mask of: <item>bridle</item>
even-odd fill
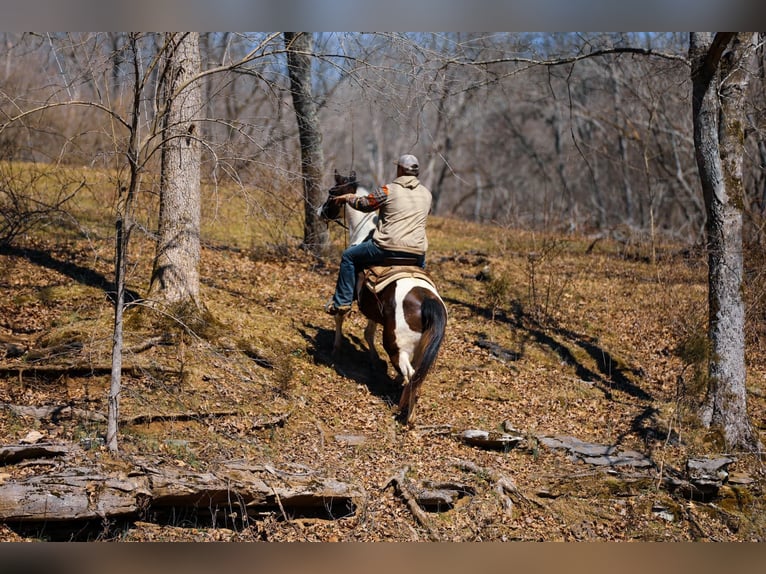
[[[335,185],[328,190],[328,201],[333,198],[343,194],[341,191],[346,188],[353,187],[355,191],[359,183],[354,179],[346,182]],[[336,223],[346,230],[348,231],[349,227],[345,222],[345,209],[338,207],[339,212],[337,217],[333,218],[327,218],[327,219]]]

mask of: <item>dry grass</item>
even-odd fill
[[[129,310],[126,362],[138,369],[124,381],[123,416],[158,415],[156,423],[123,426],[119,443],[125,456],[153,455],[195,469],[212,468],[219,460],[239,458],[281,466],[305,465],[332,477],[362,485],[368,498],[353,516],[335,520],[284,520],[278,513],[237,531],[137,523],[120,534],[126,540],[424,540],[428,536],[387,482],[405,466],[410,480],[471,482],[477,490],[449,512],[429,514],[431,529],[441,540],[764,540],[763,502],[755,495],[738,504],[730,497],[709,505],[674,498],[653,480],[635,481],[578,464],[529,440],[529,448],[504,452],[480,450],[463,444],[444,429],[501,430],[506,422],[528,434],[572,435],[585,440],[636,449],[651,456],[660,469],[681,468],[688,456],[716,454],[692,417],[699,395],[697,338],[704,318],[706,292],[703,262],[681,258],[676,246],[664,246],[655,265],[623,256],[618,246],[603,241],[589,254],[587,238],[556,237],[435,217],[431,221],[428,265],[450,310],[448,333],[436,366],[424,385],[413,429],[395,423],[391,408],[398,398],[392,367],[370,369],[362,343],[363,320],[355,312],[348,321],[343,355],[331,358],[333,320],[321,311],[335,284],[336,260],[319,261],[298,250],[300,216],[282,196],[219,190],[207,191],[202,267],[202,296],[217,325],[204,336],[165,326],[169,341],[139,352],[142,343],[157,335],[155,323],[135,318],[138,309]],[[0,253],[0,332],[24,338],[35,349],[78,342],[78,349],[47,360],[46,364],[109,364],[112,310],[103,288],[113,277],[109,214],[103,214],[96,234],[73,228],[30,234],[20,246]],[[0,378],[0,403],[35,405],[64,403],[106,412],[107,375],[52,379]],[[78,442],[103,435],[105,429],[97,423],[36,421],[4,414],[0,420],[0,441],[14,444],[34,427],[52,440]],[[453,463],[460,458],[512,478],[530,502],[505,513],[487,478],[462,472]],[[748,346],[750,406],[754,422],[764,428],[764,349],[753,343]],[[131,246],[130,288],[145,293],[153,249],[149,236],[137,234]],[[742,454],[733,468],[757,480],[749,491],[759,495],[764,475],[758,462]],[[290,414],[284,427],[255,430],[253,421]],[[81,202],[79,219],[96,227],[97,210]],[[364,443],[353,447],[335,437],[349,434],[365,436]],[[652,509],[670,508],[676,518],[670,523]],[[342,229],[332,229],[337,252],[343,247]],[[198,413],[190,422],[174,420],[177,413]],[[23,359],[4,359],[0,366],[23,365]],[[222,417],[206,416],[224,410],[235,414]]]

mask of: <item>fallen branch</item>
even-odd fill
[[[0,367],[0,377],[16,377],[20,379],[28,377],[38,377],[50,380],[66,376],[71,377],[84,377],[105,376],[111,374],[111,366],[103,365],[31,365],[9,366]],[[149,374],[178,375],[180,371],[173,369],[163,369],[145,366],[123,366],[122,371],[123,375],[139,377]]]
[[[147,414],[135,415],[131,417],[123,417],[119,420],[121,424],[150,424],[154,422],[163,422],[171,420],[178,422],[196,421],[213,418],[222,418],[232,416],[244,416],[241,411],[233,410],[223,410],[225,411],[202,412],[194,412],[163,414]],[[271,418],[263,419],[256,419],[253,423],[252,430],[260,430],[284,426],[291,413],[285,413]]]
[[[172,337],[167,334],[164,334],[159,336],[149,338],[144,341],[126,349],[127,353],[138,354],[159,345],[172,345],[173,343]]]
[[[77,408],[67,405],[48,406],[40,407],[0,403],[0,409],[5,409],[18,416],[33,418],[39,420],[49,420],[55,423],[62,419],[76,418],[93,422],[106,422],[106,417],[100,413]]]
[[[519,491],[512,479],[490,468],[480,467],[473,462],[462,460],[456,460],[453,465],[462,470],[471,472],[481,477],[487,477],[494,484],[493,489],[499,496],[504,509],[509,515],[512,513],[513,505],[512,497],[516,498],[528,505],[532,503]]]
[[[106,422],[106,416],[101,413],[77,408],[68,405],[46,406],[40,407],[0,403],[0,409],[5,409],[18,416],[33,418],[39,420],[49,420],[55,423],[62,419],[69,419],[74,418],[94,422]],[[134,425],[139,424],[150,424],[154,422],[171,420],[181,422],[241,415],[241,411],[231,410],[209,412],[194,412],[163,414],[141,414],[128,417],[120,417],[120,424]],[[257,419],[253,422],[252,430],[260,430],[284,426],[291,413],[285,413],[270,418],[262,419]]]
[[[25,340],[0,333],[0,350],[4,350],[6,358],[15,358],[23,356],[28,351],[28,344]]]
[[[211,418],[219,418],[238,415],[242,415],[240,411],[230,410],[225,411],[203,412],[169,413],[161,414],[142,414],[125,417],[120,417],[120,424],[136,425],[143,424],[150,424],[156,422],[165,422],[170,421],[181,422],[196,421]]]
[[[53,358],[76,354],[80,353],[83,347],[82,343],[78,341],[34,349],[29,350],[26,354],[25,360],[28,362],[41,361]]]
[[[390,479],[386,486],[393,485],[396,491],[404,500],[416,520],[421,526],[427,530],[429,537],[432,541],[440,541],[439,537],[430,524],[429,520],[425,513],[420,507],[415,497],[409,489],[405,475],[409,467],[404,467],[394,476]]]

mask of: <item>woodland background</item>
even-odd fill
[[[688,33],[554,34],[506,33],[381,34],[330,33],[315,35],[312,85],[320,116],[329,187],[333,168],[355,171],[368,186],[383,184],[391,174],[391,161],[402,151],[411,151],[422,159],[421,177],[435,195],[434,214],[519,226],[574,231],[613,230],[645,237],[656,235],[697,243],[703,234],[704,210],[696,169],[691,131]],[[263,188],[280,195],[299,188],[299,149],[281,36],[263,34],[203,33],[202,57],[205,73],[204,174],[207,181]],[[40,105],[69,101],[92,102],[120,112],[129,104],[132,71],[124,59],[126,34],[3,34],[3,112],[8,119],[29,104]],[[92,105],[52,107],[2,131],[3,158],[112,169],[122,162],[115,140],[121,136]],[[747,191],[746,214],[753,237],[759,238],[764,207],[763,60],[762,55],[749,89]],[[584,54],[623,47],[653,50],[654,56],[626,53],[570,60]],[[147,35],[141,43],[147,62],[159,47],[159,36]],[[250,62],[233,70],[217,70],[256,49]],[[152,103],[146,96],[143,121],[151,120]],[[557,59],[564,63],[554,66],[539,65]]]

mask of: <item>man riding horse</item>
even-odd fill
[[[330,199],[339,205],[346,204],[352,208],[364,212],[379,211],[378,223],[370,238],[347,248],[342,255],[335,292],[331,300],[325,307],[325,311],[332,315],[343,315],[351,309],[358,270],[373,265],[386,264],[395,261],[425,268],[425,256],[428,245],[426,234],[426,220],[431,208],[432,198],[431,192],[418,180],[419,166],[417,157],[406,153],[397,160],[396,180],[378,188],[368,195],[359,197],[354,194],[343,194]]]

